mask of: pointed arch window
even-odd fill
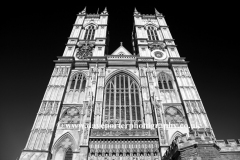
[[[105,90],[105,99],[103,119],[103,123],[108,124],[125,124],[123,125],[132,124],[142,124],[143,121],[142,116],[142,109],[140,105],[140,92],[139,87],[135,80],[130,76],[124,73],[119,73],[111,78],[106,85]]]
[[[159,89],[173,89],[173,87],[172,78],[168,75],[165,73],[163,72],[159,74],[158,79]]]
[[[85,88],[86,83],[86,79],[84,75],[82,74],[77,74],[73,77],[72,78],[70,82],[70,90],[84,90]]]
[[[84,39],[85,40],[94,40],[95,31],[95,27],[92,25],[91,25],[87,27],[85,32]]]
[[[72,160],[73,154],[72,150],[73,149],[69,148],[68,149],[66,152],[64,160]]]
[[[82,104],[83,102],[85,90],[86,84],[86,78],[83,73],[79,73],[74,75],[70,78],[68,85],[68,88],[66,92],[65,99],[65,103],[80,103]]]
[[[158,41],[159,40],[157,32],[157,29],[156,28],[152,26],[148,26],[147,28],[147,32],[148,38],[149,40]]]
[[[178,95],[176,90],[174,88],[174,82],[171,76],[164,72],[161,72],[158,76],[158,84],[160,91],[160,95],[163,102],[164,103],[174,103],[179,101]]]

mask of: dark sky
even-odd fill
[[[1,87],[1,138],[2,136],[0,160],[16,159],[20,154],[26,143],[54,66],[53,60],[57,60],[57,56],[62,56],[66,43],[71,31],[76,18],[76,14],[81,11],[84,7],[81,3],[74,5],[68,4],[61,7],[57,6],[48,8],[39,6],[10,8],[5,12],[1,14],[1,46],[0,48],[2,72]],[[202,100],[217,139],[235,139],[240,138],[239,116],[240,112],[239,99],[240,99],[239,52],[239,14],[233,4],[232,5],[220,4],[183,4],[180,6],[176,4],[166,4],[160,3],[155,6],[159,12],[163,14],[169,27],[171,33],[177,45],[181,57],[186,57],[186,61],[190,61],[189,68],[194,80]],[[112,7],[108,6],[109,16],[110,48],[110,54],[119,47],[120,41],[132,53],[131,38],[131,34],[133,26],[133,7],[124,6]],[[143,14],[154,14],[154,6],[137,6],[137,10]],[[98,6],[87,6],[87,13],[96,13]],[[103,12],[104,6],[99,6],[99,11]]]

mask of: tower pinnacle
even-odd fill
[[[134,11],[134,15],[139,15],[140,14],[137,10],[135,6]]]
[[[158,15],[162,15],[162,14],[158,12],[156,8],[154,8],[155,10],[155,14]]]
[[[79,13],[80,14],[86,14],[86,7]]]
[[[100,14],[108,14],[107,9],[107,7],[105,7],[104,11]]]

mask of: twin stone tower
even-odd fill
[[[131,53],[121,45],[112,53],[108,52],[109,35],[108,30],[108,12],[106,8],[99,14],[87,14],[85,9],[77,15],[76,20],[62,56],[55,60],[55,66],[38,112],[27,143],[18,160],[134,160],[207,159],[240,159],[240,147],[239,140],[216,140],[214,133],[188,67],[188,62],[180,56],[163,15],[156,10],[154,15],[148,15],[140,14],[135,8],[134,15],[134,25],[132,35],[133,52]]]

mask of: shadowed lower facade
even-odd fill
[[[108,14],[106,7],[100,14],[87,14],[85,9],[78,14],[63,54],[54,61],[55,66],[38,112],[27,143],[20,156],[19,160],[137,160],[204,159],[240,159],[240,140],[216,140],[214,133],[188,67],[188,62],[179,54],[163,15],[156,10],[154,15],[146,15],[139,13],[135,8],[133,16],[132,53],[125,49],[122,42],[113,53],[109,53]]]

